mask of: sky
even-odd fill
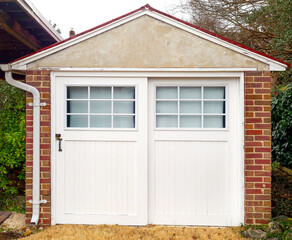
[[[51,20],[51,22],[57,24],[57,28],[61,30],[63,39],[69,37],[69,32],[72,27],[76,34],[89,29],[103,23],[127,13],[147,4],[161,11],[171,13],[172,6],[179,5],[182,0],[111,0],[102,0],[104,1],[95,0],[30,0],[33,4],[47,20]],[[174,15],[178,18],[182,16]]]

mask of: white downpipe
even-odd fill
[[[33,97],[33,192],[32,201],[30,201],[33,205],[33,209],[31,221],[31,224],[37,225],[39,219],[40,207],[40,149],[40,105],[41,107],[40,100],[40,94],[38,90],[34,87],[29,85],[13,79],[10,65],[2,65],[1,67],[4,72],[5,70],[5,78],[8,83],[13,86],[28,92],[32,93]],[[46,201],[41,201],[44,202]]]

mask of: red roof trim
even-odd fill
[[[111,20],[97,26],[87,30],[75,35],[64,40],[53,44],[38,50],[34,52],[21,57],[10,62],[11,63],[18,61],[25,58],[36,54],[43,51],[59,45],[64,43],[75,38],[102,27],[119,20],[128,16],[135,13],[145,9],[145,6],[142,7],[137,9],[121,16],[117,18],[115,18]]]
[[[199,30],[213,36],[223,40],[232,44],[248,50],[255,53],[271,59],[284,64],[290,67],[292,65],[283,61],[273,57],[266,54],[253,49],[244,45],[229,39],[222,36],[214,33],[205,29],[201,28],[197,26],[182,20],[170,15],[153,8],[147,4],[149,8],[149,10],[153,11],[165,16],[173,19],[189,26]]]
[[[292,65],[286,62],[285,62],[273,57],[266,54],[258,51],[246,46],[234,41],[209,31],[187,22],[165,13],[156,9],[152,7],[148,4],[145,5],[135,10],[116,18],[97,26],[80,33],[70,38],[68,38],[60,42],[53,44],[29,54],[17,59],[10,62],[11,63],[15,62],[43,51],[61,44],[68,41],[85,34],[107,25],[121,19],[140,11],[147,9],[154,12],[158,13],[167,17],[175,20],[189,26],[198,30],[206,33],[222,40],[237,46],[255,53],[262,56],[266,57],[270,59],[286,65],[289,67]]]

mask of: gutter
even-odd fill
[[[47,203],[47,200],[40,200],[40,106],[46,106],[46,103],[40,103],[40,94],[38,90],[34,87],[19,81],[13,79],[12,74],[12,69],[10,64],[6,65],[0,65],[0,67],[5,73],[5,79],[7,83],[15,87],[31,93],[32,93],[33,97],[33,103],[29,103],[29,106],[33,106],[33,193],[32,200],[29,200],[29,203],[32,203],[33,207],[32,217],[30,224],[37,225],[39,219],[40,209],[40,203]]]

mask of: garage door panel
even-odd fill
[[[56,131],[60,136],[62,142],[55,141],[56,165],[56,187],[55,194],[56,198],[55,213],[55,223],[74,224],[106,224],[143,225],[147,224],[147,172],[147,131],[147,112],[143,111],[147,103],[147,78],[139,78],[75,78],[57,77],[56,83]],[[86,118],[86,121],[82,120],[74,121],[74,117]],[[58,151],[60,142],[62,151]]]
[[[154,107],[149,109],[150,116],[149,124],[150,146],[149,173],[150,179],[149,193],[150,197],[149,208],[150,223],[157,224],[186,225],[210,225],[219,226],[238,225],[238,187],[237,177],[239,164],[237,131],[238,127],[238,113],[236,79],[222,80],[212,80],[186,79],[176,82],[171,80],[151,79],[149,91],[149,106]],[[196,121],[197,117],[201,119],[200,124],[188,123],[187,128],[183,121],[183,117],[189,117],[188,121]],[[171,125],[166,122],[168,117],[170,122],[176,120],[176,124]],[[162,125],[159,121],[161,117],[167,118]],[[169,103],[176,104],[177,108],[171,108]],[[167,94],[171,91],[176,94]],[[161,97],[162,90],[165,94]],[[196,91],[201,93],[196,95]]]
[[[114,142],[86,141],[66,141],[65,146],[66,151],[65,164],[65,213],[86,214],[131,215],[137,215],[137,210],[136,201],[137,201],[135,180],[137,176],[137,142]]]
[[[155,141],[154,177],[155,179],[153,183],[155,190],[155,207],[154,214],[177,215],[191,214],[198,215],[222,215],[226,214],[227,208],[226,186],[227,150],[227,142],[214,142],[180,141]]]

